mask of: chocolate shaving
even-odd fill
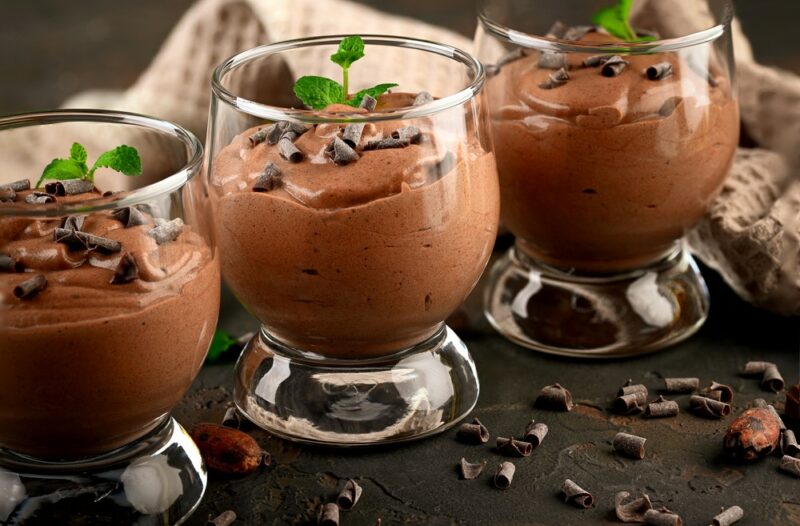
[[[18,273],[24,271],[24,265],[9,255],[4,253],[0,253],[0,272],[13,273]]]
[[[334,137],[332,142],[333,156],[334,163],[338,165],[345,165],[358,160],[359,156],[354,149],[341,139],[338,137]]]
[[[463,480],[473,480],[477,478],[481,473],[485,467],[487,463],[486,461],[482,461],[477,463],[469,463],[466,459],[462,457],[460,461],[460,475]]]
[[[532,420],[526,427],[523,434],[523,440],[530,443],[534,449],[540,446],[546,436],[549,430],[547,425],[543,423],[537,423]]]
[[[300,163],[304,158],[304,154],[297,148],[293,142],[284,136],[278,142],[278,149],[281,156],[285,159],[293,163]]]
[[[20,299],[28,299],[33,297],[46,288],[47,284],[47,280],[44,275],[39,274],[20,283],[14,288],[13,292],[16,297]]]
[[[569,29],[567,25],[560,21],[556,21],[551,27],[548,31],[545,36],[548,38],[557,39],[562,39]]]
[[[549,409],[559,411],[571,411],[574,405],[572,400],[572,396],[570,392],[559,384],[557,383],[552,385],[542,388],[535,402],[535,406],[545,409]]]
[[[335,503],[327,503],[322,506],[319,512],[318,519],[318,526],[339,526],[339,506]]]
[[[708,398],[704,396],[694,395],[690,399],[690,410],[696,414],[708,418],[721,418],[730,415],[732,409],[730,405],[726,403]]]
[[[699,387],[700,378],[694,378],[691,377],[687,378],[664,378],[665,387],[664,390],[670,393],[690,393],[696,391]]]
[[[65,217],[62,221],[60,226],[62,228],[74,230],[81,230],[85,222],[87,215],[71,215]]]
[[[583,25],[585,26],[577,26],[571,27],[565,32],[563,36],[563,40],[570,41],[578,41],[580,40],[589,33],[594,32],[598,29],[594,26]]]
[[[643,494],[638,499],[632,500],[626,503],[625,501],[630,497],[630,493],[626,491],[621,491],[616,494],[615,499],[615,510],[617,518],[621,521],[627,523],[633,522],[638,523],[644,521],[644,516],[647,511],[652,509],[652,504],[647,494]]]
[[[730,526],[743,518],[744,512],[742,508],[738,506],[732,506],[723,511],[712,519],[712,526]]]
[[[10,189],[16,192],[21,192],[26,191],[31,189],[31,184],[29,179],[23,179],[9,183],[0,185],[0,189]]]
[[[398,139],[407,144],[416,144],[420,143],[422,136],[421,130],[415,126],[406,126],[398,129],[392,132],[392,138]]]
[[[45,192],[34,191],[26,196],[25,202],[29,204],[42,204],[55,203],[57,199],[52,195]]]
[[[111,216],[119,221],[127,228],[143,225],[147,222],[145,214],[135,207],[125,207],[112,211]]]
[[[363,132],[365,125],[364,123],[351,123],[346,126],[343,133],[342,140],[351,148],[356,148],[360,142]]]
[[[419,106],[433,102],[433,97],[430,93],[426,91],[421,91],[415,98],[413,102],[413,106]]]
[[[622,396],[616,398],[613,403],[613,408],[614,412],[625,415],[637,414],[643,411],[643,407],[647,402],[647,392],[632,392],[632,393]]]
[[[227,510],[222,513],[214,519],[210,519],[207,523],[207,526],[229,526],[235,522],[237,517],[236,513],[231,510]]]
[[[293,133],[297,137],[301,136],[307,132],[309,128],[304,124],[297,122],[285,122],[285,128],[284,137],[288,133]]]
[[[377,99],[367,94],[366,93],[363,97],[359,107],[366,110],[368,112],[373,112],[377,105]],[[415,101],[416,103],[416,98]]]
[[[609,59],[613,57],[613,55],[598,55],[585,58],[582,63],[584,67],[591,68],[599,67],[606,63]]]
[[[345,484],[344,487],[339,494],[337,498],[337,503],[340,509],[347,511],[355,507],[359,500],[363,491],[360,485],[356,483],[353,479],[348,479]]]
[[[0,202],[12,202],[16,200],[17,193],[11,188],[0,188]]]
[[[401,140],[389,137],[383,139],[370,141],[364,146],[363,150],[367,151],[374,150],[388,149],[399,148],[403,148],[408,145]]]
[[[612,56],[604,63],[601,70],[601,74],[606,77],[616,77],[620,75],[626,68],[630,63],[619,56]]]
[[[707,388],[703,390],[702,394],[707,397],[716,400],[729,404],[733,402],[734,394],[733,389],[727,385],[712,381],[711,385]]]
[[[659,396],[659,398],[654,402],[649,403],[646,407],[643,416],[646,418],[655,418],[672,417],[678,415],[679,409],[677,402],[665,399],[663,396]]]
[[[235,429],[240,429],[242,421],[241,415],[235,405],[227,408],[222,420],[221,424],[226,427],[229,427]]]
[[[780,470],[794,475],[800,477],[800,459],[792,457],[793,456],[784,455],[781,460],[780,466]]]
[[[649,67],[645,70],[645,74],[649,80],[657,81],[662,80],[669,77],[673,74],[673,66],[668,62],[663,62],[656,64]]]
[[[497,488],[505,490],[511,486],[515,471],[515,467],[513,463],[507,461],[500,464],[494,478],[494,484]]]
[[[182,232],[185,224],[181,218],[177,218],[170,221],[162,221],[155,227],[148,231],[148,235],[154,238],[157,244],[160,245],[176,240]]]
[[[562,485],[562,489],[565,499],[565,503],[569,503],[581,508],[586,509],[590,508],[593,504],[594,498],[592,494],[582,488],[572,480],[566,479]]]
[[[275,123],[268,128],[266,134],[266,141],[268,145],[276,145],[279,141],[287,127],[288,127],[289,123],[285,121],[280,121]]]
[[[249,136],[249,141],[252,147],[253,147],[265,141],[267,136],[271,129],[275,126],[274,124],[269,127],[260,129],[256,132]]]
[[[558,70],[567,67],[566,54],[555,52],[542,52],[539,57],[538,67],[544,69]]]
[[[673,513],[665,508],[663,508],[658,510],[652,509],[646,511],[644,515],[644,523],[649,526],[682,526],[682,519],[678,515]]]
[[[463,442],[474,444],[483,444],[488,442],[490,438],[490,434],[486,426],[482,424],[478,418],[474,418],[471,423],[462,424],[457,432],[456,438]]]
[[[619,397],[635,393],[643,393],[646,399],[649,393],[649,392],[646,386],[642,384],[632,384],[632,380],[628,380],[624,386],[620,388],[617,394]]]
[[[766,371],[768,367],[775,366],[775,364],[771,362],[761,361],[751,361],[746,363],[743,369],[741,374],[744,376],[754,376],[763,375]]]
[[[283,182],[281,178],[281,171],[274,162],[269,161],[264,168],[256,180],[253,187],[253,192],[268,192],[280,187]]]
[[[56,228],[54,232],[54,242],[65,244],[74,250],[88,250],[86,251],[97,250],[106,253],[116,253],[121,251],[122,245],[117,241],[107,238],[79,231],[66,228]]]
[[[614,450],[625,455],[635,459],[643,459],[645,455],[645,443],[647,439],[630,434],[620,432],[614,437],[612,445]]]
[[[139,277],[138,265],[134,256],[129,253],[125,253],[121,258],[113,276],[110,282],[112,284],[125,284],[135,280]]]
[[[799,445],[795,434],[793,430],[789,429],[785,429],[782,433],[781,446],[782,444],[782,453],[789,456],[796,457],[800,452],[800,445]]]
[[[94,185],[91,181],[82,179],[68,179],[70,180],[57,181],[46,183],[45,188],[46,193],[57,196],[74,195],[92,192],[94,188]]]
[[[765,369],[761,383],[762,389],[772,391],[776,393],[783,391],[785,384],[784,380],[775,364],[769,366]]]
[[[565,68],[561,68],[556,72],[550,74],[547,80],[539,84],[539,88],[547,90],[552,89],[562,86],[570,79],[568,72]]]
[[[496,447],[499,452],[506,455],[513,456],[527,457],[530,456],[533,450],[533,446],[528,442],[518,440],[511,438],[498,437],[496,440]]]

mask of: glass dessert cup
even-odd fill
[[[264,71],[280,71],[289,94],[297,76],[326,74],[327,60],[344,37],[330,36],[281,43],[249,50],[223,63],[214,74],[208,150],[208,186],[225,280],[242,304],[262,322],[262,329],[241,354],[235,373],[235,402],[250,420],[273,433],[300,442],[336,446],[372,445],[416,439],[446,430],[467,415],[477,401],[479,386],[474,364],[464,343],[443,323],[474,288],[491,255],[499,218],[499,190],[483,92],[483,65],[466,53],[444,45],[396,37],[366,36],[366,57],[350,70],[351,83],[390,64],[403,64],[399,77],[372,79],[399,82],[396,92],[381,97],[375,110],[338,106],[319,110],[289,109],[303,105],[280,91],[254,101],[239,97],[236,89]],[[355,157],[346,163],[325,149],[348,126],[364,130],[352,142]],[[420,64],[438,73],[440,89],[436,99],[413,104],[429,79],[409,65]],[[281,155],[281,143],[264,137],[291,126],[297,131],[288,139],[302,154],[294,163]],[[407,141],[383,149],[366,145],[414,126],[418,128]],[[270,170],[279,172],[277,184],[262,186]]]
[[[206,487],[206,472],[197,447],[169,413],[189,387],[202,364],[215,329],[219,310],[220,274],[213,239],[196,206],[201,203],[203,178],[199,176],[203,149],[198,139],[182,128],[160,120],[132,114],[85,110],[63,110],[0,118],[0,341],[0,523],[14,525],[54,523],[179,524],[198,506]],[[21,179],[35,187],[42,170],[54,158],[66,158],[74,141],[85,145],[90,164],[103,152],[125,144],[138,149],[144,173],[134,178],[100,167],[88,188],[73,191],[70,182],[44,185],[34,193]]]
[[[481,8],[476,41],[479,56],[488,66],[487,90],[500,180],[503,224],[516,236],[515,246],[493,267],[485,298],[485,315],[501,334],[522,346],[553,354],[580,357],[617,357],[638,355],[664,348],[689,337],[703,325],[709,309],[708,291],[699,270],[680,240],[699,220],[718,193],[733,161],[739,137],[738,106],[735,91],[731,36],[732,6],[728,0],[709,0],[708,5],[715,22],[707,28],[681,28],[682,34],[664,34],[652,41],[627,43],[595,28],[584,27],[598,8],[614,2],[542,0],[486,0]]]

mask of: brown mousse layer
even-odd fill
[[[727,77],[710,73],[673,53],[623,56],[606,65],[606,58],[579,54],[543,56],[537,52],[505,64],[488,83],[501,188],[503,221],[517,237],[517,246],[531,258],[559,267],[595,272],[614,272],[638,267],[663,257],[686,230],[695,225],[719,190],[730,167],[739,137],[739,111]],[[590,32],[580,39],[589,43],[607,43],[616,39],[600,32]]]
[[[309,125],[293,143],[303,156],[295,163],[281,156],[281,146],[265,141],[253,146],[248,138],[259,129],[250,129],[234,139],[213,161],[212,194],[216,196],[217,224],[223,274],[239,299],[276,337],[293,346],[334,357],[351,358],[382,355],[410,347],[431,336],[472,290],[488,261],[496,233],[499,211],[499,195],[493,154],[482,147],[470,129],[438,128],[431,119],[367,123],[352,147],[358,158],[345,162],[330,149],[335,137],[349,139],[344,124]],[[382,96],[377,110],[413,105],[414,95],[392,94]],[[269,191],[256,191],[264,181],[264,171],[280,172]],[[392,138],[393,131],[403,145],[377,143]]]
[[[179,400],[193,380],[202,363],[216,325],[219,303],[219,269],[212,251],[202,237],[179,221],[167,224],[136,208],[133,221],[129,221],[130,210],[99,212],[68,218],[38,219],[0,216],[0,253],[16,261],[15,273],[0,270],[0,446],[42,458],[69,459],[96,455],[120,447],[150,431]],[[40,275],[46,282],[44,288],[20,299],[18,286]],[[84,235],[101,236],[100,246],[87,250],[81,240],[97,241]],[[92,194],[56,197],[59,202],[84,200]],[[15,197],[21,203],[34,192],[24,190]],[[81,234],[71,237],[65,231],[77,226]]]

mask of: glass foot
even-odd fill
[[[479,385],[474,363],[463,341],[444,325],[432,338],[410,349],[385,357],[361,360],[336,360],[290,348],[277,341],[265,330],[252,339],[237,362],[235,380],[235,400],[240,410],[257,425],[276,435],[298,442],[329,446],[365,446],[415,440],[441,432],[453,426],[470,412],[477,402]]]
[[[679,248],[664,260],[647,268],[618,275],[591,276],[565,272],[539,264],[512,248],[492,269],[485,297],[485,312],[492,325],[503,335],[517,344],[546,353],[575,357],[604,358],[633,356],[655,351],[684,340],[696,332],[706,320],[709,308],[709,299],[707,287],[694,261],[685,249]]]
[[[0,448],[0,525],[27,526],[61,524],[134,524],[138,526],[182,524],[199,504],[206,489],[207,475],[197,448],[183,428],[169,416],[156,430],[134,443],[99,457],[67,462],[44,462]]]

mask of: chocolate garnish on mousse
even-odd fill
[[[20,299],[28,299],[34,296],[46,288],[47,284],[47,278],[43,275],[39,274],[18,284],[14,289],[14,295]]]
[[[345,165],[357,160],[359,157],[355,150],[348,144],[337,136],[332,141],[330,146],[334,163],[338,165]]]
[[[23,179],[6,184],[0,185],[0,189],[10,189],[16,192],[21,192],[26,191],[31,189],[30,179]]]
[[[72,230],[81,230],[84,224],[86,217],[85,215],[71,215],[64,218],[61,223],[60,227],[65,229]]]
[[[75,195],[92,192],[94,186],[93,182],[85,179],[71,179],[69,180],[62,180],[45,183],[45,192],[49,194],[58,196]]]
[[[561,86],[565,84],[570,78],[569,74],[566,68],[562,68],[555,72],[549,75],[548,79],[541,83],[539,87],[547,90],[556,88]]]
[[[16,200],[16,192],[11,188],[6,187],[4,188],[0,188],[0,202],[12,202]]]
[[[139,275],[138,265],[134,256],[130,253],[126,253],[121,257],[120,261],[110,282],[112,284],[125,284],[138,279]]]
[[[668,62],[663,62],[656,64],[649,67],[644,71],[648,79],[655,81],[665,79],[673,74],[673,66]]]
[[[413,102],[413,106],[419,106],[433,102],[434,98],[430,93],[426,91],[421,91],[415,98]]]
[[[25,202],[29,204],[44,204],[55,203],[56,199],[53,195],[43,192],[38,191],[34,191],[26,196]]]
[[[184,224],[182,218],[177,218],[170,221],[163,220],[156,220],[157,226],[148,231],[148,235],[155,239],[157,244],[161,245],[175,240],[179,237],[183,230]]]
[[[112,217],[118,220],[127,228],[129,228],[146,224],[147,220],[143,212],[136,207],[127,207],[114,210],[111,214]]]
[[[366,110],[368,112],[373,112],[377,105],[377,99],[369,95],[364,95],[361,102],[359,107]]]
[[[611,56],[603,65],[601,71],[602,75],[606,77],[617,77],[626,69],[629,64],[629,62],[619,56]]]
[[[0,272],[13,273],[19,273],[24,271],[24,265],[9,255],[4,253],[0,253]]]
[[[122,248],[121,244],[114,240],[80,231],[66,228],[56,228],[54,231],[54,241],[58,243],[63,243],[75,250],[97,250],[104,253],[113,253],[120,252]]]
[[[273,161],[269,161],[266,165],[253,186],[253,191],[258,192],[269,192],[281,186],[282,182],[281,178],[282,172]]]
[[[365,127],[365,123],[351,123],[346,126],[342,135],[342,139],[346,144],[352,148],[356,148],[359,144]]]

